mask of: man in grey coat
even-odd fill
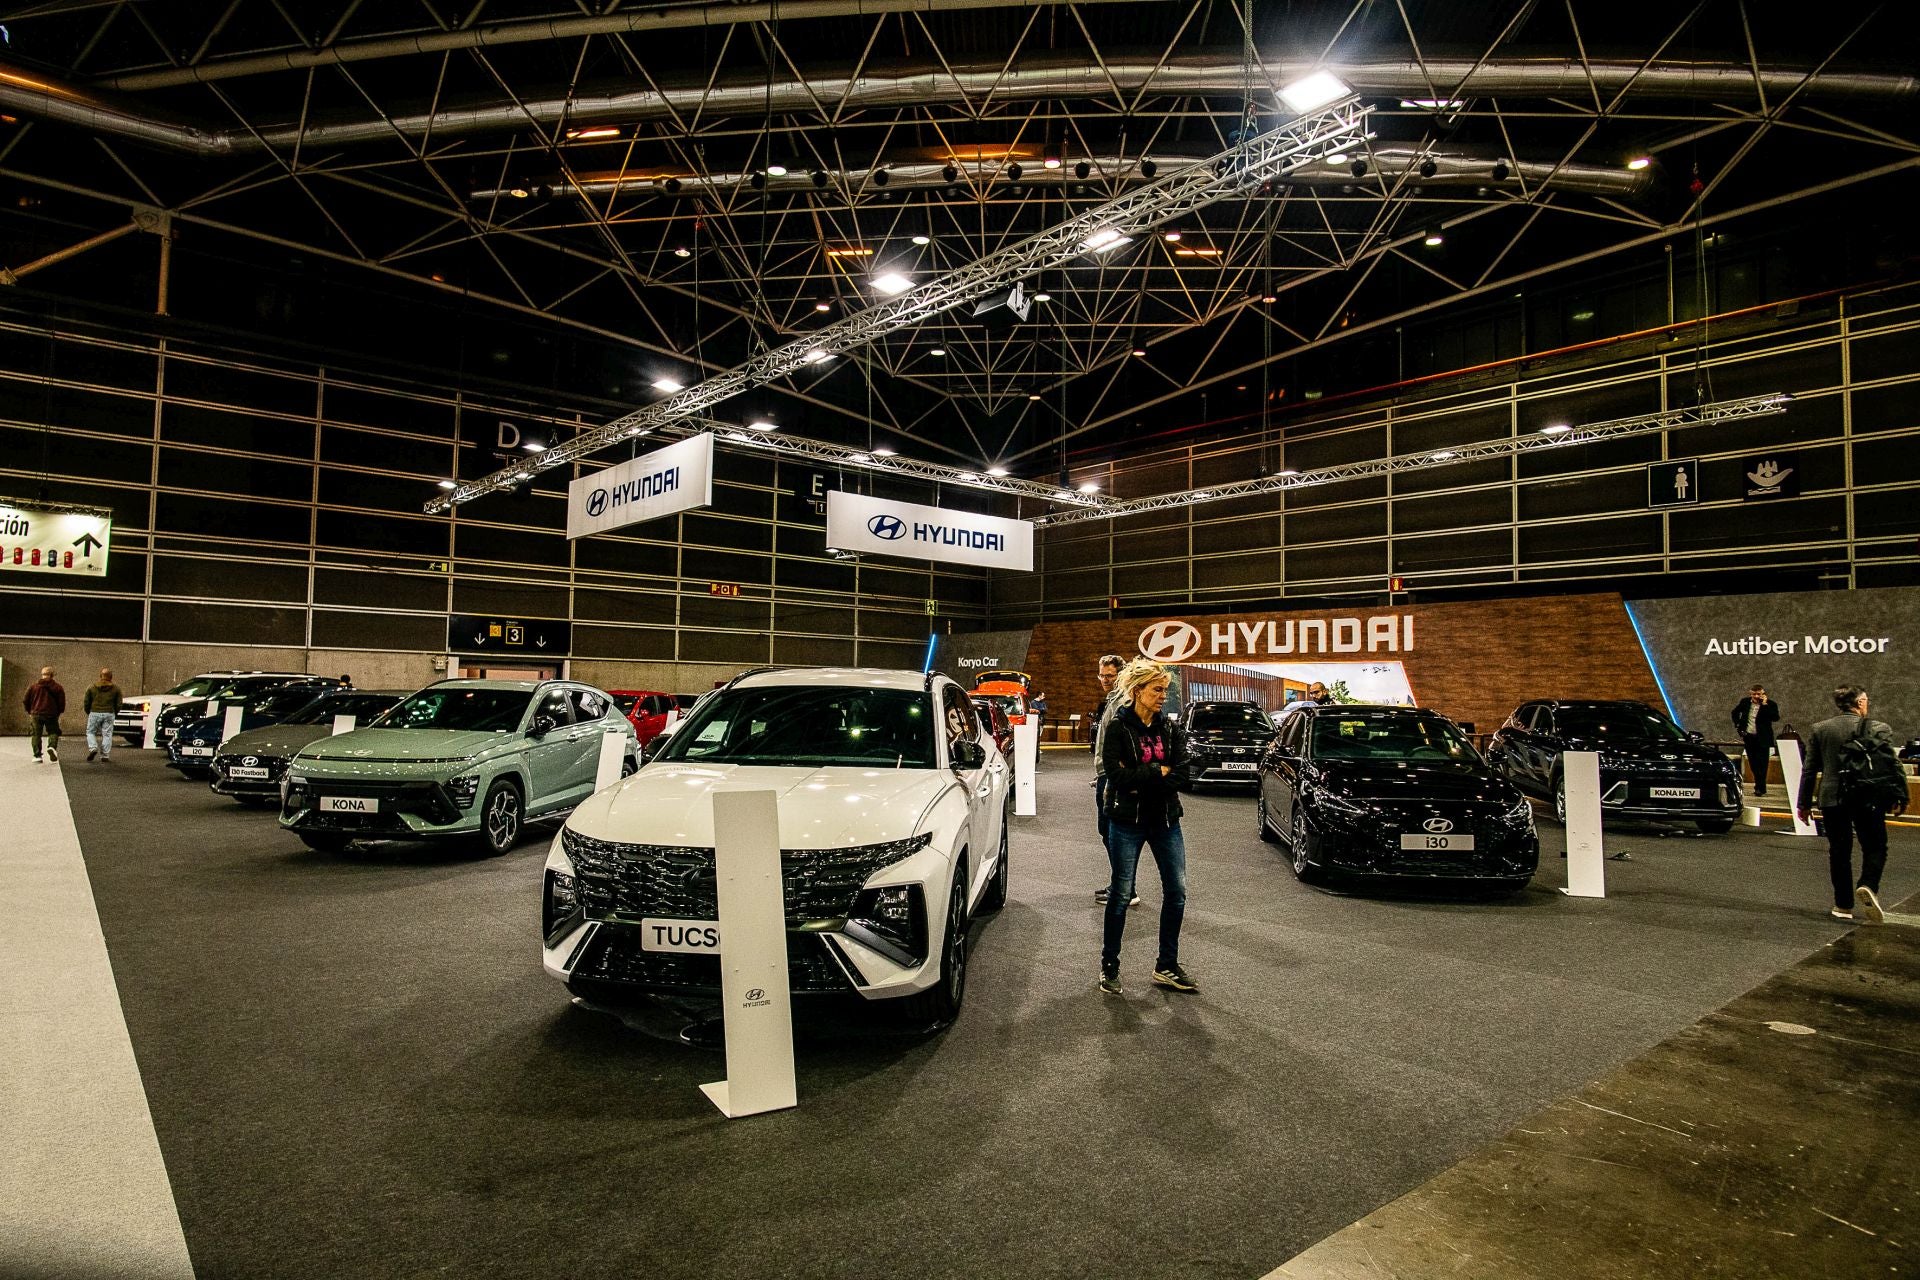
[[[1846,802],[1837,770],[1840,748],[1865,725],[1867,734],[1892,744],[1892,730],[1885,723],[1868,719],[1870,704],[1868,692],[1856,685],[1836,687],[1833,697],[1840,714],[1817,723],[1808,736],[1796,807],[1802,821],[1809,821],[1816,792],[1828,843],[1834,906],[1829,913],[1835,918],[1881,923],[1884,915],[1877,897],[1887,852],[1886,814],[1878,807],[1868,802]],[[1856,882],[1852,870],[1852,842],[1857,835],[1861,850],[1860,876]]]

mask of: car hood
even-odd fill
[[[1274,738],[1272,728],[1264,729],[1249,727],[1233,727],[1220,729],[1190,730],[1188,734],[1188,742],[1194,746],[1264,746]]]
[[[517,741],[516,735],[504,732],[425,729],[367,728],[317,740],[302,755],[304,761],[354,763],[420,763],[434,761],[450,762],[468,759]]]
[[[1339,761],[1317,766],[1319,784],[1336,794],[1356,799],[1456,802],[1515,803],[1522,797],[1515,786],[1489,773],[1480,765],[1449,761]]]
[[[903,839],[915,834],[926,810],[947,788],[960,785],[952,775],[940,770],[872,769],[853,767],[757,766],[658,762],[587,799],[576,809],[566,825],[586,836],[623,843],[710,847],[714,843],[711,795],[717,790],[772,790],[778,797],[781,849],[845,848]]]
[[[290,757],[305,746],[332,735],[331,723],[325,724],[281,724],[248,730],[226,741],[227,754]]]
[[[1669,741],[1579,739],[1564,739],[1566,750],[1590,751],[1628,759],[1667,762],[1719,763],[1727,758],[1718,751],[1698,743]]]

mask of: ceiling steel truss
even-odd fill
[[[877,304],[804,338],[787,343],[658,403],[622,416],[525,461],[469,482],[423,505],[427,513],[442,512],[485,495],[518,486],[535,475],[575,461],[773,381],[970,302],[974,302],[1047,269],[1124,245],[1133,237],[1284,174],[1291,166],[1317,162],[1333,151],[1362,143],[1369,109],[1349,96],[1219,153],[1210,159],[1164,176],[889,301]]]

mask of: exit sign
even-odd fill
[[[721,597],[740,597],[742,593],[742,585],[735,583],[728,583],[710,582],[709,587],[710,596]]]

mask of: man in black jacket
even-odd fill
[[[1754,794],[1759,797],[1766,794],[1770,760],[1775,741],[1775,725],[1780,717],[1779,706],[1771,700],[1763,686],[1756,684],[1750,687],[1749,695],[1736,704],[1731,713],[1732,723],[1742,737],[1746,756],[1754,778]]]
[[[61,731],[59,719],[65,708],[64,688],[55,680],[55,670],[50,666],[41,668],[39,680],[28,688],[23,699],[23,708],[31,719],[31,747],[35,763],[43,762],[43,740],[45,761],[57,763]]]
[[[1178,947],[1187,894],[1184,842],[1179,822],[1183,810],[1174,780],[1184,764],[1184,748],[1174,728],[1162,712],[1171,679],[1164,666],[1138,658],[1121,671],[1117,684],[1118,708],[1108,722],[1100,748],[1106,783],[1107,846],[1112,873],[1105,912],[1099,988],[1111,996],[1124,994],[1119,978],[1119,954],[1141,848],[1151,848],[1162,883],[1159,948],[1152,979],[1154,985],[1180,992],[1197,992],[1197,984],[1179,964]]]
[[[1882,739],[1891,747],[1893,734],[1886,724],[1868,719],[1870,696],[1857,685],[1836,687],[1833,700],[1840,713],[1815,725],[1805,742],[1806,754],[1796,806],[1801,821],[1810,821],[1816,790],[1828,844],[1834,918],[1883,923],[1883,912],[1877,896],[1887,853],[1886,814],[1879,806],[1844,796],[1838,769],[1840,748],[1858,732]],[[1861,868],[1857,883],[1852,875],[1852,842],[1856,834],[1861,848]]]

